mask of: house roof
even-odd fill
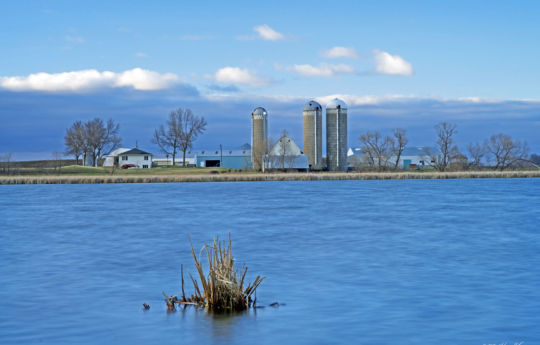
[[[131,149],[125,148],[118,148],[111,152],[107,155],[106,156],[114,157],[119,155],[130,150]]]
[[[122,155],[152,155],[152,154],[141,150],[137,148],[134,148],[130,150],[122,153]]]

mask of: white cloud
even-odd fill
[[[375,66],[376,72],[381,74],[396,75],[400,75],[409,76],[413,74],[413,69],[411,63],[407,62],[401,57],[397,55],[392,55],[386,52],[378,50],[376,50],[372,53],[374,53],[375,62]]]
[[[323,57],[330,58],[348,58],[355,59],[359,57],[358,53],[356,52],[354,48],[350,47],[345,47],[337,46],[323,52]]]
[[[134,55],[137,57],[142,58],[147,58],[148,56],[149,55],[143,52],[138,52]]]
[[[307,64],[300,65],[293,65],[292,70],[301,75],[306,76],[314,76],[331,77],[340,74],[350,74],[355,73],[354,68],[348,65],[342,64],[337,65],[325,64],[321,64],[318,66],[314,66]]]
[[[370,105],[374,105],[387,102],[400,101],[404,101],[409,100],[418,99],[418,97],[410,95],[364,95],[336,94],[331,94],[333,95],[322,96],[314,98],[323,105],[324,105],[331,101],[332,99],[337,98],[342,99],[347,105],[352,106]]]
[[[133,69],[118,73],[107,71],[100,72],[94,69],[76,71],[50,74],[42,72],[26,76],[4,77],[0,77],[0,88],[15,91],[34,91],[57,92],[84,92],[104,88],[130,87],[136,90],[156,90],[168,88],[180,80],[176,75],[169,73],[161,74],[157,72],[146,70],[139,68]]]
[[[66,41],[75,43],[79,43],[81,44],[85,42],[85,39],[82,37],[80,37],[67,35],[65,37]]]
[[[269,83],[269,81],[258,76],[253,72],[247,69],[243,69],[236,67],[225,67],[220,69],[215,73],[214,77],[215,81],[223,83],[240,84],[247,84],[253,86],[259,86],[264,85]]]
[[[269,26],[265,24],[263,25],[254,27],[254,29],[262,39],[267,40],[272,40],[272,41],[284,39],[284,35],[276,31]]]

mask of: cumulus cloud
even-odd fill
[[[331,101],[332,99],[337,98],[341,99],[347,103],[350,106],[375,105],[383,103],[400,101],[415,100],[419,99],[418,97],[410,95],[375,95],[377,96],[369,95],[361,95],[339,94],[334,94],[330,95],[322,96],[314,98],[323,105]]]
[[[274,41],[284,39],[284,35],[283,34],[276,31],[269,26],[265,24],[263,25],[254,27],[254,30],[258,33],[259,37],[265,40],[269,40]]]
[[[221,83],[236,84],[245,84],[253,86],[259,86],[264,85],[269,83],[269,81],[256,75],[255,73],[247,69],[243,69],[236,67],[225,67],[220,69],[216,72],[214,76],[214,80]]]
[[[375,69],[377,73],[390,75],[398,75],[409,76],[413,74],[413,69],[411,64],[398,55],[392,55],[386,52],[378,50],[374,50],[375,65]]]
[[[325,51],[322,52],[323,57],[330,58],[348,58],[355,59],[359,57],[358,53],[356,52],[354,48],[350,47],[345,47],[337,46]]]
[[[307,64],[297,65],[295,64],[291,69],[295,72],[301,75],[306,76],[315,76],[330,77],[341,74],[350,74],[355,73],[354,68],[348,65],[342,64],[335,65],[329,64],[321,64],[318,66],[314,66]]]
[[[26,76],[4,77],[0,77],[0,88],[12,91],[34,91],[57,92],[85,92],[103,88],[109,88],[128,87],[138,90],[156,90],[168,88],[180,80],[176,75],[169,73],[161,74],[157,72],[146,70],[139,68],[135,68],[118,73],[107,71],[100,72],[94,69],[57,73],[37,73]]]

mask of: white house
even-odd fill
[[[118,166],[118,156],[121,154],[131,150],[128,148],[119,148],[106,155],[102,166],[107,167]]]
[[[122,168],[122,167],[133,168],[140,168],[144,169],[148,168],[152,168],[152,154],[141,150],[137,148],[136,148],[120,153],[117,157],[117,161],[115,157],[115,166]]]

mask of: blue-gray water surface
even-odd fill
[[[467,180],[419,180],[147,184],[0,186],[0,344],[409,344],[540,344],[540,179],[471,179]],[[214,315],[192,307],[168,313],[161,292],[171,295],[180,293],[180,265],[195,274],[187,234],[198,249],[217,235],[223,239],[232,234],[233,252],[238,264],[247,263],[250,281],[259,273],[267,277],[257,292],[258,305],[268,305],[276,301],[287,305],[253,310],[232,316]],[[152,307],[144,312],[144,301]]]

